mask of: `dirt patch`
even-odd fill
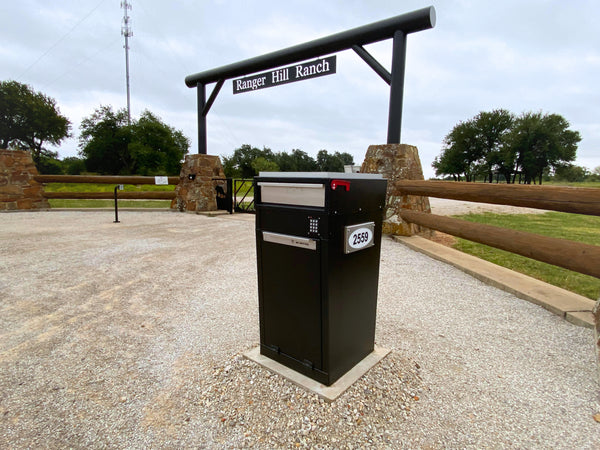
[[[451,216],[449,215],[459,215],[473,213],[479,213],[490,212],[504,214],[542,214],[548,211],[539,209],[484,203],[479,203],[430,197],[429,199],[432,214]]]
[[[454,236],[444,233],[437,231],[433,231],[429,236],[423,236],[432,241],[443,245],[449,247],[453,247],[456,242],[458,238]]]

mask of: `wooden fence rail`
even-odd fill
[[[48,199],[114,199],[114,193],[110,192],[45,192],[41,195]],[[118,199],[143,199],[166,200],[170,200],[176,197],[175,191],[144,191],[132,192],[118,191]]]
[[[600,215],[600,188],[584,188],[530,185],[519,185],[433,181],[413,181],[403,180],[395,183],[404,194],[425,196],[467,201],[508,205],[590,215]]]
[[[76,175],[34,175],[34,180],[41,183],[87,183],[110,184],[131,184],[135,185],[148,184],[156,184],[156,179],[152,176],[98,176]],[[167,177],[169,185],[177,185],[180,180],[179,176],[170,176],[172,177]]]
[[[151,176],[98,176],[76,175],[36,175],[33,180],[42,183],[83,183],[112,184],[116,185],[121,184],[143,185],[156,184],[156,178]],[[114,193],[110,192],[45,192],[41,195],[48,199],[114,199]],[[170,200],[176,197],[175,191],[148,191],[126,192],[121,191],[117,194],[119,199],[139,199],[162,200]],[[172,176],[173,177],[167,177],[168,185],[176,185],[181,181],[179,177]]]
[[[600,246],[591,245],[573,241],[548,237],[530,233],[470,222],[458,219],[404,209],[400,213],[400,217],[407,222],[470,240],[588,275],[600,278]],[[600,188],[575,188],[548,186],[503,185],[495,184],[403,180],[396,183],[402,194],[427,196],[484,203],[500,204],[600,216]]]
[[[399,214],[403,220],[459,237],[494,247],[571,270],[600,278],[600,246],[596,246],[573,241],[549,237],[521,231],[507,229],[494,226],[469,222],[464,220],[409,210],[404,210]]]

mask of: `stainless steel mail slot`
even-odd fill
[[[312,250],[316,250],[316,240],[308,238],[294,236],[281,234],[277,233],[267,232],[263,231],[263,241],[269,242],[291,246]]]
[[[310,183],[288,183],[266,182],[259,182],[258,184],[261,188],[261,201],[265,203],[271,203],[293,205],[323,207],[325,206],[325,188],[324,184]]]

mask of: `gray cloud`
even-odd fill
[[[517,113],[540,110],[564,115],[583,136],[578,153],[578,162],[590,168],[600,166],[599,93],[596,80],[600,67],[600,55],[595,20],[600,12],[600,5],[594,2],[530,1],[510,0],[506,2],[450,0],[436,4],[437,22],[435,29],[408,36],[402,141],[418,146],[426,176],[432,176],[431,162],[440,151],[443,138],[460,120],[466,120],[483,110],[505,108]],[[190,137],[196,152],[196,91],[183,85],[185,76],[430,5],[424,1],[291,1],[285,2],[203,1],[160,2],[156,0],[132,1],[131,21],[134,35],[130,42],[132,102],[134,116],[148,108]],[[351,51],[338,54],[338,74],[247,94],[232,96],[230,81],[225,84],[208,118],[209,153],[229,154],[242,143],[269,147],[276,151],[300,148],[312,154],[323,148],[333,151],[349,151],[360,164],[368,145],[386,142],[389,91],[386,84]],[[55,98],[63,112],[73,121],[76,136],[80,121],[101,104],[111,104],[115,108],[125,107],[125,77],[123,40],[120,35],[122,11],[115,2],[31,1],[4,3],[0,11],[5,20],[0,32],[0,80],[12,79],[29,84]],[[390,41],[369,46],[369,51],[389,68],[392,47]],[[77,139],[71,139],[58,149],[62,157],[77,153]]]

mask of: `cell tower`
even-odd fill
[[[125,37],[125,42],[124,49],[125,47],[126,65],[126,80],[127,100],[127,104],[128,124],[131,124],[130,92],[129,69],[129,44],[128,46],[129,37],[133,36],[133,32],[130,26],[130,19],[128,15],[128,10],[132,10],[132,7],[128,0],[124,0],[121,2],[121,6],[124,10],[123,19],[121,30],[121,34]]]

